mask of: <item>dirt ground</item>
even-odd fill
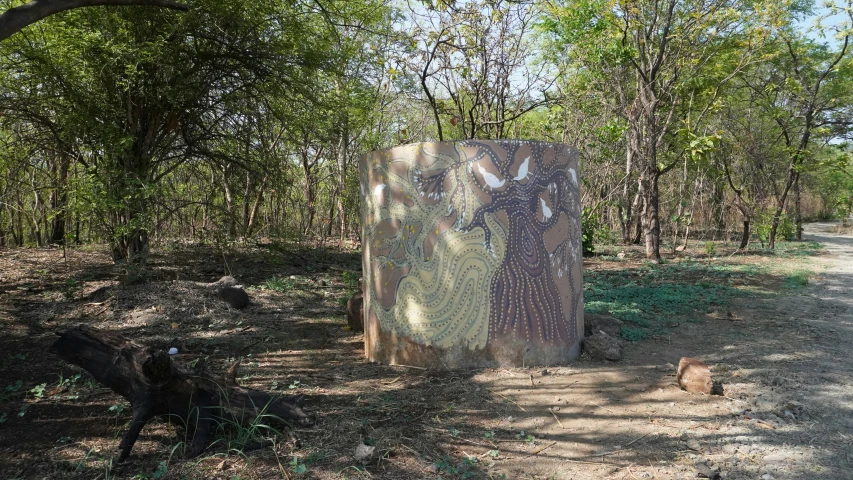
[[[687,479],[717,469],[725,479],[853,479],[853,250],[853,236],[828,224],[811,224],[805,234],[825,247],[820,255],[806,258],[778,258],[763,252],[731,258],[722,247],[718,256],[751,264],[811,270],[807,285],[784,289],[777,277],[752,275],[752,286],[774,294],[738,297],[672,329],[668,334],[626,344],[624,360],[612,364],[583,359],[564,367],[441,372],[368,364],[363,357],[362,336],[346,331],[343,300],[360,263],[357,253],[270,245],[227,250],[177,244],[159,250],[152,260],[154,275],[141,285],[119,284],[124,272],[111,264],[102,249],[71,249],[66,260],[59,249],[0,250],[0,479],[52,479],[334,479],[338,478],[423,479],[503,478],[508,479]],[[239,381],[246,386],[307,396],[306,410],[319,418],[315,428],[281,432],[274,445],[247,452],[242,431],[220,431],[215,442],[199,459],[183,459],[184,432],[167,422],[152,422],[145,428],[128,463],[113,465],[119,439],[129,420],[128,404],[78,370],[47,353],[55,332],[82,323],[110,330],[156,346],[180,348],[179,361],[206,358],[212,371],[222,372],[235,358],[244,357]],[[689,395],[676,386],[673,366],[682,355],[704,359],[725,388],[725,396]],[[244,311],[229,310],[203,285],[226,273],[226,268],[249,287],[252,303]],[[642,264],[637,252],[629,252],[629,261],[597,258],[586,262],[585,270],[630,269]],[[361,441],[375,447],[374,456],[362,463],[352,457]]]

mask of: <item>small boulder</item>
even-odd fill
[[[356,448],[354,454],[354,459],[360,462],[365,463],[371,460],[374,454],[376,446],[369,446],[361,442]]]
[[[238,284],[237,280],[231,276],[223,276],[217,281],[212,284],[220,288],[237,286]]]
[[[612,337],[619,338],[621,334],[621,329],[624,324],[624,322],[614,317],[607,315],[584,313],[584,336],[591,336],[599,332],[603,332]]]
[[[722,386],[712,381],[710,370],[704,362],[690,357],[682,357],[679,362],[676,375],[678,382],[682,389],[689,393],[722,394]]]
[[[612,337],[608,334],[599,332],[585,338],[583,343],[584,349],[590,357],[595,360],[604,360],[617,361],[622,359],[623,353],[623,347],[620,341],[616,338]]]
[[[364,330],[363,311],[363,295],[361,292],[357,292],[350,297],[347,303],[347,322],[352,332],[361,332]]]
[[[219,289],[218,294],[219,298],[226,302],[231,308],[240,309],[245,308],[249,302],[249,298],[246,292],[242,288],[235,286],[229,286]]]
[[[147,308],[145,309],[138,309],[131,311],[128,317],[128,321],[131,325],[150,327],[161,323],[166,317],[164,316],[154,308]]]
[[[667,364],[657,366],[655,367],[658,371],[665,372],[669,374],[671,374],[676,371],[676,367],[670,363],[665,363]]]

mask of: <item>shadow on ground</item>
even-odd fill
[[[849,341],[853,339],[849,285],[853,285],[853,270],[819,272],[809,287],[785,288],[783,275],[749,270],[726,277],[726,288],[746,288],[749,294],[728,296],[687,311],[649,339],[628,344],[623,363],[598,363],[587,360],[561,367],[442,372],[369,364],[364,360],[361,336],[344,331],[344,272],[360,268],[358,256],[350,252],[298,250],[266,247],[226,253],[211,248],[175,247],[152,257],[155,274],[145,285],[125,286],[118,283],[123,273],[100,252],[73,251],[67,264],[57,250],[1,251],[0,322],[6,335],[0,337],[0,475],[10,478],[318,478],[447,478],[694,478],[704,464],[722,470],[725,478],[850,478],[853,419]],[[275,445],[248,452],[236,442],[234,432],[221,432],[216,443],[199,459],[185,460],[181,454],[187,433],[163,421],[146,427],[129,463],[107,469],[130,414],[123,400],[88,380],[75,369],[46,354],[55,332],[80,323],[110,329],[151,345],[180,348],[180,362],[205,358],[213,371],[223,371],[235,358],[244,357],[239,382],[255,388],[307,395],[306,409],[320,418],[314,429],[282,430]],[[677,389],[671,367],[684,354],[705,359],[726,387],[726,397],[691,396]],[[220,304],[204,284],[230,272],[251,288],[252,304],[240,312]],[[268,277],[298,275],[304,289],[278,292],[258,288]],[[643,265],[607,264],[651,288],[660,283]],[[355,461],[352,453],[361,441],[375,447],[375,455],[365,462]],[[671,274],[662,280],[690,284],[696,276],[674,279]],[[40,399],[31,389],[45,383]],[[836,244],[853,251],[851,239]],[[97,299],[86,295],[107,286]]]

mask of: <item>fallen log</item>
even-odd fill
[[[120,461],[125,460],[146,423],[155,416],[166,416],[195,431],[188,455],[194,457],[202,453],[209,443],[212,431],[217,425],[238,423],[244,425],[253,421],[260,415],[293,426],[311,426],[314,422],[301,408],[302,397],[277,397],[262,391],[240,387],[235,380],[240,360],[229,368],[223,378],[215,378],[203,366],[192,368],[178,364],[163,350],[138,344],[119,334],[81,325],[61,333],[49,350],[66,361],[85,369],[98,381],[129,401],[132,407],[132,421],[120,444]]]

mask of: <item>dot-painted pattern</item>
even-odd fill
[[[461,345],[473,349],[484,348],[491,339],[510,337],[521,340],[560,345],[578,343],[577,313],[582,302],[580,226],[581,213],[576,151],[567,146],[525,141],[467,141],[412,144],[363,155],[361,164],[362,202],[366,318],[376,318],[379,330],[393,332],[420,344],[447,348]]]

